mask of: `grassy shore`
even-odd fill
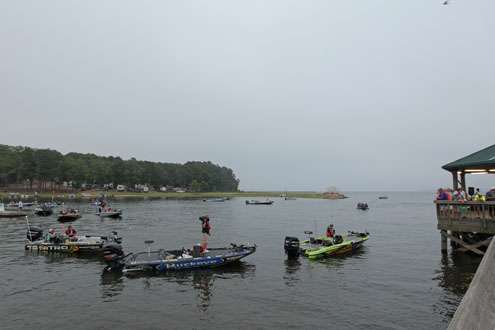
[[[182,193],[172,192],[150,192],[146,193],[128,192],[102,191],[87,191],[75,193],[75,198],[68,193],[55,193],[54,198],[55,200],[74,199],[95,199],[103,194],[111,199],[202,199],[227,197],[230,198],[236,197],[243,198],[252,198],[256,197],[261,198],[268,198],[279,197],[283,194],[289,197],[296,198],[306,198],[321,199],[326,198],[323,193],[315,192],[281,192],[253,191],[231,192],[203,192],[199,193],[187,192]],[[41,200],[52,200],[52,193],[38,193],[37,198]],[[9,199],[9,194],[5,192],[0,192],[0,198],[5,201]],[[29,195],[29,199],[34,199],[34,194],[30,192],[18,193],[21,195]]]

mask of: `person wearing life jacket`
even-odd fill
[[[56,240],[57,236],[54,228],[50,228],[46,236],[46,241],[50,242],[54,242]]]
[[[207,251],[208,237],[209,235],[210,237],[211,224],[210,226],[209,220],[210,220],[208,215],[203,216],[199,217],[199,219],[202,223],[202,230],[203,238],[202,242],[201,247],[202,252]]]
[[[333,227],[333,224],[330,224],[327,228],[326,233],[326,237],[331,238],[333,238],[335,234],[335,231]]]
[[[69,225],[67,229],[65,231],[65,235],[69,237],[71,240],[75,239],[77,233],[75,229],[70,225]]]

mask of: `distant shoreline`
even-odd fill
[[[86,191],[88,192],[66,193],[57,193],[53,194],[47,192],[39,193],[35,196],[32,192],[16,193],[19,195],[28,195],[28,200],[32,200],[36,199],[43,200],[57,200],[89,200],[94,199],[104,194],[109,199],[123,200],[128,199],[198,199],[221,198],[231,198],[235,197],[240,198],[263,197],[267,198],[282,197],[313,199],[338,199],[347,198],[343,195],[339,195],[342,197],[332,198],[328,198],[324,193],[316,192],[279,192],[275,191],[271,192],[263,191],[224,192],[186,192],[182,193],[176,192],[146,192],[148,193],[130,192],[100,191]],[[8,192],[0,192],[0,198],[6,202],[10,199]]]

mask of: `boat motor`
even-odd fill
[[[196,258],[200,257],[201,255],[202,248],[200,244],[195,244],[193,247],[193,257]]]
[[[29,241],[35,241],[41,239],[43,235],[43,231],[42,229],[38,227],[30,226],[28,230],[27,231],[26,236]]]
[[[122,237],[119,236],[117,232],[118,231],[112,231],[113,236],[112,238],[115,243],[120,244],[122,243]]]
[[[298,238],[294,237],[285,237],[284,244],[284,249],[289,259],[295,259],[299,257],[300,251],[300,243]]]
[[[120,263],[119,262],[123,257],[124,253],[121,245],[117,244],[108,244],[103,247],[103,255],[104,259],[107,263],[111,265],[116,264]]]

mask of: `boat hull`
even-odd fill
[[[105,247],[109,244],[120,244],[121,238],[117,237],[99,236],[85,236],[75,241],[71,241],[70,239],[66,238],[58,242],[49,242],[42,240],[31,241],[28,239],[25,244],[25,250],[37,252],[58,253],[76,254],[95,255],[103,254]]]
[[[122,211],[118,211],[114,212],[105,212],[97,213],[97,215],[103,218],[120,218],[122,215]]]
[[[24,217],[28,215],[28,213],[27,212],[11,211],[0,211],[0,218],[13,218]]]
[[[51,209],[36,209],[34,212],[35,215],[42,216],[49,216],[53,214],[53,210]]]
[[[271,205],[275,202],[273,201],[247,201],[246,199],[246,205]]]

